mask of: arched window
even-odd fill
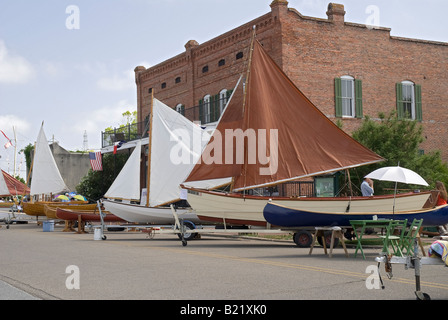
[[[220,113],[221,115],[227,103],[228,99],[228,90],[226,89],[224,89],[220,91],[219,96],[219,107]]]
[[[210,103],[211,97],[209,94],[205,96],[203,100],[203,123],[210,123]]]
[[[180,104],[176,105],[175,109],[176,111],[177,112],[185,116],[185,106],[183,104]]]

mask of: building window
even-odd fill
[[[179,77],[178,76],[175,80],[175,82],[176,84],[181,82],[181,78]]]
[[[354,117],[355,115],[355,97],[354,82],[354,78],[349,76],[345,76],[341,77],[341,87],[342,109],[342,116],[349,117]]]
[[[166,88],[166,83],[165,82],[161,84],[161,88],[164,89]]]
[[[178,106],[177,104],[175,108],[176,112],[177,112],[183,115],[184,117],[185,115],[185,106],[182,104],[178,104]]]
[[[219,68],[220,67],[225,65],[225,59],[221,59],[218,63]]]
[[[210,95],[206,95],[203,100],[203,103],[201,107],[202,111],[201,123],[210,123],[210,103],[211,97]]]
[[[228,99],[228,90],[226,89],[224,89],[220,91],[219,96],[219,109],[221,115],[227,103]]]
[[[208,64],[206,67],[205,65],[202,69],[202,73],[205,73],[209,71],[209,69]]]
[[[343,77],[335,79],[335,91],[336,113],[336,117],[341,117],[362,118],[363,116],[362,84],[362,80],[357,80],[350,76],[343,76]]]
[[[417,85],[410,81],[404,81],[396,84],[397,104],[397,114],[400,119],[408,119],[422,121],[422,109],[421,90],[421,86]]]
[[[242,59],[244,55],[243,52],[240,52],[236,54],[236,60]]]

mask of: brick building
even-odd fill
[[[342,120],[344,130],[351,132],[358,127],[366,114],[375,119],[380,111],[387,113],[394,109],[404,118],[418,119],[423,125],[426,139],[421,147],[424,151],[441,150],[443,159],[448,162],[448,149],[446,142],[448,138],[448,43],[394,37],[390,35],[390,29],[379,27],[374,28],[364,25],[345,21],[345,9],[343,5],[330,3],[327,12],[328,19],[302,16],[296,9],[289,8],[287,0],[274,0],[270,5],[270,12],[202,44],[192,40],[185,44],[185,52],[150,68],[136,67],[135,74],[137,86],[138,121],[144,121],[149,112],[151,95],[150,88],[154,89],[155,97],[186,115],[189,119],[199,121],[212,127],[217,120],[230,91],[247,65],[248,49],[253,29],[255,25],[257,38],[272,57],[304,94],[332,121]]]

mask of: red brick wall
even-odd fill
[[[389,113],[391,109],[396,111],[396,99],[395,84],[407,80],[422,86],[423,125],[427,139],[422,146],[425,151],[441,149],[444,159],[448,161],[448,146],[440,141],[448,139],[447,123],[448,119],[448,44],[391,37],[389,29],[369,29],[365,26],[351,23],[324,21],[317,19],[303,17],[292,8],[283,22],[283,68],[304,94],[330,118],[335,119],[334,78],[348,75],[363,81],[363,104],[364,114],[377,119],[379,112]],[[344,130],[351,132],[359,126],[362,120],[350,119],[344,121]]]
[[[364,114],[377,119],[379,111],[386,113],[396,109],[395,84],[406,79],[422,86],[423,127],[426,140],[421,147],[426,151],[441,149],[444,160],[448,161],[448,125],[448,44],[400,38],[390,36],[390,30],[383,28],[370,30],[365,26],[344,21],[343,13],[326,19],[304,17],[297,10],[287,7],[287,1],[277,0],[272,3],[272,11],[203,44],[188,42],[185,52],[153,67],[136,73],[139,115],[139,122],[149,113],[149,97],[148,88],[155,88],[155,97],[174,108],[179,102],[189,108],[198,105],[199,100],[207,94],[215,95],[223,89],[232,89],[241,73],[245,69],[249,43],[252,33],[252,25],[256,26],[257,38],[303,93],[329,118],[336,121],[335,111],[334,78],[348,75],[363,81],[363,106]],[[343,119],[343,129],[350,133],[360,125],[361,119]],[[244,51],[244,59],[235,61],[235,54]],[[222,59],[226,59],[226,65],[218,68],[218,62]],[[206,64],[210,70],[203,75],[202,69]],[[176,77],[181,77],[181,83],[174,84]],[[335,5],[335,9],[343,12],[343,7]],[[165,90],[160,87],[164,81],[167,86]]]

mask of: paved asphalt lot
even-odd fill
[[[0,232],[0,300],[25,300],[29,299],[62,300],[178,300],[176,312],[196,312],[190,308],[196,303],[216,301],[238,301],[242,303],[253,305],[263,301],[328,300],[415,300],[415,275],[413,269],[405,270],[403,265],[393,265],[393,278],[388,280],[382,263],[380,271],[385,286],[384,290],[368,288],[368,284],[377,284],[372,278],[377,264],[374,259],[380,251],[376,248],[365,248],[367,259],[353,258],[354,248],[349,248],[350,257],[346,258],[342,248],[335,249],[332,259],[324,255],[323,248],[317,246],[310,257],[308,249],[297,248],[293,242],[267,241],[237,237],[226,237],[203,235],[201,240],[191,240],[184,248],[176,235],[156,235],[152,240],[140,232],[106,232],[107,240],[94,240],[94,233],[82,234],[62,232],[62,225],[56,225],[53,232],[46,232],[34,222],[26,224],[12,224],[8,230],[3,223]],[[441,266],[423,266],[421,272],[422,291],[430,295],[432,300],[448,300],[448,268]]]

